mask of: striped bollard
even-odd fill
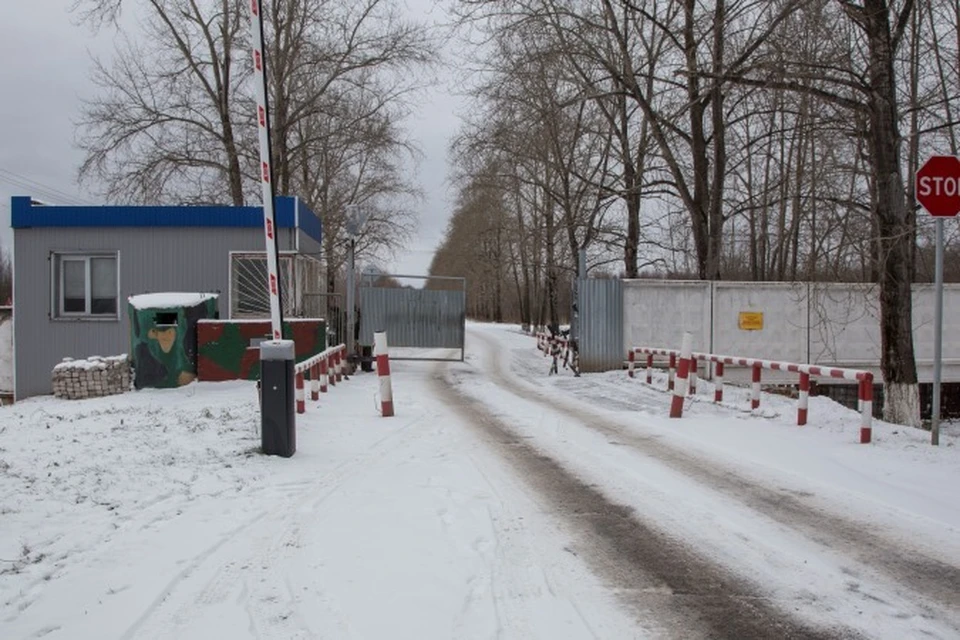
[[[325,356],[320,359],[319,366],[319,377],[320,393],[328,393],[328,387],[329,378],[328,367],[328,358]]]
[[[760,407],[761,384],[761,367],[758,363],[753,366],[752,379],[752,387],[751,408],[756,409]]]
[[[335,373],[335,359],[332,351],[328,356],[328,381],[331,386],[336,386],[337,381]]]
[[[628,350],[628,358],[627,356],[628,364],[628,377],[633,378],[635,374],[634,372],[635,364],[635,353],[633,349]]]
[[[810,377],[808,373],[801,372],[799,381],[798,408],[797,422],[798,426],[803,426],[807,424],[808,406],[810,386]]]
[[[343,375],[343,370],[342,351],[338,350],[335,355],[335,376],[337,382],[341,382]]]
[[[379,379],[379,385],[381,400],[381,412],[383,417],[390,417],[394,415],[394,410],[392,396],[392,388],[390,374],[388,348],[387,337],[385,332],[375,332],[374,337],[374,352],[377,364],[377,371]]]
[[[690,371],[689,378],[689,395],[695,395],[696,391],[698,375],[698,361],[695,357],[691,357]]]
[[[649,353],[647,356],[646,378],[646,382],[648,385],[652,384],[653,353]]]
[[[299,415],[305,412],[304,375],[302,371],[297,371],[295,375],[295,387],[296,411]]]
[[[723,401],[723,386],[724,366],[724,362],[717,362],[715,365],[715,372],[714,376],[715,388],[714,400],[717,404]]]
[[[859,392],[862,416],[861,420],[860,443],[867,444],[871,442],[872,434],[872,415],[873,393],[873,378],[872,374],[868,373],[860,383],[860,392]]]
[[[676,353],[669,353],[668,376],[668,391],[673,391],[675,387]]]
[[[670,412],[670,418],[681,418],[682,416],[684,399],[687,392],[688,377],[691,367],[692,334],[686,331],[683,337],[679,363],[676,376],[677,380],[673,391],[673,395]]]
[[[311,392],[311,400],[315,401],[319,400],[319,389],[320,385],[319,374],[319,363],[314,363],[310,368]]]

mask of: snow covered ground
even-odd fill
[[[702,381],[682,420],[669,420],[663,375],[650,387],[621,373],[546,376],[550,364],[514,326],[470,325],[465,363],[392,362],[396,418],[379,417],[376,376],[362,373],[334,387],[298,417],[298,453],[291,459],[260,456],[256,396],[251,382],[197,383],[175,390],[151,390],[71,403],[43,396],[0,409],[0,638],[447,638],[960,637],[960,449],[956,427],[945,427],[939,448],[929,446],[929,433],[875,422],[872,445],[858,445],[858,415],[826,399],[811,398],[809,426],[795,426],[795,401],[765,393],[760,411],[749,412],[746,392],[727,388],[725,404],[714,406],[710,384]]]

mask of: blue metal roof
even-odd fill
[[[263,228],[263,209],[259,206],[83,206],[35,205],[29,196],[13,196],[11,200],[11,227],[16,228],[45,227],[238,227]],[[319,243],[322,239],[322,227],[320,219],[304,204],[291,196],[277,196],[275,200],[275,220],[278,228],[298,228]]]

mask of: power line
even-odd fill
[[[0,181],[19,188],[25,189],[40,197],[53,201],[60,204],[79,204],[91,206],[95,206],[95,204],[77,196],[70,194],[59,189],[45,184],[2,167],[0,167]]]

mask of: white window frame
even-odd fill
[[[120,304],[120,260],[119,251],[67,252],[59,252],[53,251],[51,255],[51,306],[53,319],[76,320],[100,320],[115,321],[119,319],[121,311]],[[116,276],[115,288],[116,296],[116,311],[112,313],[92,313],[92,290],[91,259],[113,258],[116,266],[115,270]],[[64,271],[63,266],[65,262],[84,262],[85,308],[84,312],[69,312],[64,309]]]

